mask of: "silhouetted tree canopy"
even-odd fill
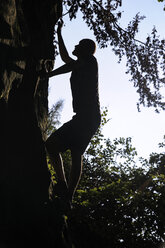
[[[84,155],[83,168],[83,174],[74,199],[72,212],[69,220],[73,242],[79,248],[97,247],[128,248],[156,248],[161,247],[164,241],[165,225],[165,217],[164,213],[165,201],[165,153],[152,153],[148,159],[138,158],[136,148],[133,147],[130,137],[126,138],[117,138],[113,140],[103,137],[102,130],[107,121],[107,109],[102,110],[102,122],[100,127],[92,139]],[[69,173],[69,168],[71,164],[70,150],[62,154],[64,161],[65,171]],[[165,146],[165,140],[159,144],[160,148]],[[54,171],[52,175],[55,181]]]
[[[137,104],[139,110],[141,105],[149,107],[154,107],[155,111],[158,112],[162,109],[165,110],[165,104],[161,90],[161,88],[165,86],[165,47],[165,40],[160,38],[155,27],[154,26],[151,34],[147,36],[145,41],[140,41],[135,38],[138,31],[140,21],[141,21],[146,17],[141,16],[137,13],[135,17],[130,22],[126,28],[119,25],[119,20],[122,25],[122,0],[108,0],[102,1],[91,0],[93,1],[85,0],[86,1],[76,0],[67,1],[63,0],[63,15],[69,14],[70,20],[77,17],[78,12],[81,11],[83,20],[87,23],[88,27],[92,29],[97,41],[101,48],[111,46],[115,54],[119,57],[120,62],[123,56],[125,56],[127,60],[126,64],[128,70],[125,72],[131,74],[131,80],[139,95],[139,100]]]

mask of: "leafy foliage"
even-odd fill
[[[122,24],[122,13],[121,8],[122,4],[122,0],[104,0],[106,1],[98,0],[99,1],[93,0],[92,1],[86,0],[85,1],[79,0],[64,0],[63,4],[71,20],[77,17],[78,11],[81,11],[83,19],[91,30],[93,30],[95,37],[101,48],[107,47],[108,45],[112,46],[113,51],[119,58],[119,63],[124,55],[127,59],[126,67],[127,65],[127,71],[125,71],[131,75],[131,80],[139,95],[139,100],[137,104],[138,109],[140,110],[140,105],[150,107],[154,107],[156,112],[158,112],[162,109],[165,110],[165,104],[161,90],[165,85],[165,39],[160,40],[155,27],[153,29],[151,34],[147,37],[145,42],[142,42],[136,39],[136,35],[138,31],[139,24],[145,17],[137,14],[124,30],[119,24],[120,19]]]
[[[73,240],[76,247],[83,248],[93,247],[132,248],[160,248],[165,237],[165,217],[164,213],[165,203],[165,153],[151,153],[149,160],[141,158],[138,159],[136,150],[131,143],[131,138],[117,138],[112,141],[109,139],[105,139],[102,133],[103,126],[110,120],[107,120],[108,108],[102,109],[102,118],[101,125],[97,132],[92,139],[84,155],[83,168],[83,174],[74,199],[72,213],[68,220],[70,225]],[[67,175],[68,177],[71,164],[71,155],[69,150],[62,154]],[[54,181],[56,175],[51,170]],[[164,148],[164,141],[159,145]]]
[[[58,128],[57,127],[60,123],[59,118],[60,120],[60,113],[63,107],[63,100],[60,100],[58,101],[53,105],[49,111],[48,115],[47,126],[45,131],[48,137],[53,131],[54,131]]]
[[[136,165],[135,153],[132,149],[131,140],[129,139],[122,140],[122,148],[116,148],[121,145],[120,140],[112,142],[113,146],[106,146],[95,156],[91,158],[87,156],[84,162],[84,168],[83,175],[76,198],[71,221],[75,232],[77,231],[77,240],[78,247],[91,247],[92,244],[99,248],[102,242],[102,247],[117,247],[128,248],[134,247],[157,248],[164,239],[165,227],[165,221],[164,208],[165,202],[164,198],[165,194],[165,176],[164,172],[165,160],[165,154],[152,154],[150,161],[141,158],[141,167]],[[124,160],[116,162],[116,154]],[[99,159],[104,150],[104,159]],[[81,238],[83,237],[83,242]]]

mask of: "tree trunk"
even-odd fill
[[[48,191],[50,180],[49,173],[47,167],[46,156],[44,144],[45,134],[45,128],[47,123],[48,101],[48,81],[40,81],[36,72],[47,67],[48,71],[53,68],[54,58],[54,49],[53,45],[54,35],[54,25],[62,14],[62,1],[58,0],[1,0],[0,3],[0,115],[1,113],[0,126],[1,161],[0,168],[0,194],[1,198],[0,207],[0,246],[11,247],[28,247],[32,240],[39,247],[54,247],[53,245],[60,237],[50,239],[51,234],[48,215],[49,201]]]

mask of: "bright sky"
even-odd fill
[[[137,110],[136,104],[139,97],[133,85],[129,80],[130,76],[125,74],[126,68],[124,58],[122,63],[118,64],[117,62],[117,58],[113,53],[110,48],[102,49],[97,48],[96,56],[99,66],[99,82],[100,102],[102,107],[108,107],[109,113],[107,117],[111,119],[104,129],[104,136],[113,139],[119,137],[132,137],[132,143],[136,148],[139,156],[146,158],[153,152],[162,152],[158,147],[158,143],[162,141],[165,134],[165,114],[163,111],[159,114],[155,113],[154,109],[150,108],[141,108],[140,114]],[[120,24],[123,28],[134,17],[136,13],[140,12],[141,15],[145,15],[146,19],[140,24],[140,31],[137,37],[141,40],[145,40],[146,35],[150,33],[154,25],[156,26],[161,38],[165,37],[164,29],[165,17],[165,13],[163,10],[164,3],[158,3],[157,0],[123,0],[122,10],[124,11]],[[50,79],[49,83],[50,87],[49,98],[49,107],[60,99],[64,99],[64,106],[61,115],[61,124],[71,119],[73,114],[72,109],[72,102],[69,79],[70,78],[70,74],[60,75]],[[65,23],[62,32],[65,43],[69,53],[73,51],[75,45],[83,38],[90,38],[95,40],[92,31],[88,29],[87,25],[79,18],[70,22],[66,16],[64,20]],[[58,55],[55,67],[59,67],[63,63]]]

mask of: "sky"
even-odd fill
[[[148,158],[152,152],[162,152],[162,150],[158,148],[158,143],[162,142],[165,134],[165,113],[163,112],[156,114],[153,108],[141,108],[141,112],[138,112],[136,105],[139,96],[130,80],[130,75],[126,74],[125,58],[119,65],[117,58],[112,51],[111,47],[104,49],[97,48],[95,55],[98,61],[99,67],[99,84],[100,106],[108,108],[108,115],[109,121],[104,128],[103,131],[105,138],[109,138],[112,140],[121,137],[131,137],[133,146],[136,147],[139,157]],[[164,24],[165,22],[165,12],[163,11],[164,3],[158,3],[157,0],[123,0],[123,4],[121,8],[122,12],[122,18],[120,21],[120,25],[124,28],[138,12],[147,17],[141,23],[139,27],[139,31],[137,38],[144,41],[147,34],[151,33],[153,26],[156,26],[161,38],[165,38]],[[60,99],[64,99],[64,105],[61,114],[61,125],[65,122],[71,119],[74,113],[72,111],[72,99],[69,80],[70,78],[70,73],[54,77],[49,80],[49,108]],[[78,44],[81,39],[88,38],[95,40],[92,32],[87,26],[80,16],[77,19],[70,22],[67,15],[64,19],[65,24],[62,30],[63,39],[70,55],[71,55],[75,45]],[[58,55],[55,64],[55,68],[59,68],[63,63]]]

